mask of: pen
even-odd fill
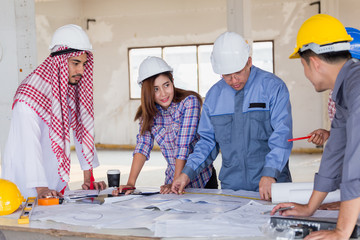
[[[275,212],[276,214],[276,212],[288,210],[294,208],[294,206],[289,206],[291,207],[286,207],[277,209]],[[272,210],[267,211],[261,213],[263,214],[267,214],[271,213]]]
[[[298,138],[288,139],[288,142],[295,141],[299,140],[306,139],[310,138],[312,136],[305,136],[307,137],[302,137]]]
[[[121,192],[123,193],[127,191],[128,190],[134,190],[137,188],[133,187],[126,187],[124,188],[123,188]],[[120,191],[120,188],[117,189]]]
[[[87,198],[98,197],[98,195],[96,194],[90,194],[88,195],[80,195],[82,196],[78,195],[80,196],[76,195],[73,195],[69,196],[69,199],[73,200],[78,199]]]
[[[158,191],[156,192],[135,192],[132,194],[137,195],[150,196],[151,195],[160,194],[160,192]]]

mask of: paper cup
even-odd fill
[[[120,185],[120,170],[116,169],[111,169],[107,171],[108,186],[111,187],[119,187]]]

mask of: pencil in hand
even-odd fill
[[[291,207],[286,207],[277,209],[275,212],[275,213],[281,211],[289,210],[295,207],[293,206],[289,206]],[[260,213],[262,214],[267,214],[271,213],[272,210],[267,211]]]
[[[308,139],[312,136],[307,136],[303,137],[290,139],[288,139],[288,142],[300,140],[307,139]]]

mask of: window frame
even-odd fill
[[[129,100],[140,100],[141,98],[136,98],[131,96],[131,77],[130,68],[131,70],[130,61],[130,51],[136,49],[156,48],[160,48],[161,50],[161,58],[163,58],[164,54],[164,48],[171,47],[183,47],[194,46],[196,47],[196,51],[197,77],[197,91],[200,95],[200,88],[199,57],[199,46],[208,45],[212,45],[215,43],[201,43],[197,44],[177,44],[165,45],[161,45],[134,47],[128,47],[127,51],[128,69],[128,73],[129,93]],[[273,72],[275,75],[275,45],[274,40],[257,40],[252,42],[254,43],[252,44],[259,42],[271,42],[272,46],[272,56]],[[252,46],[252,50],[253,52],[253,48]],[[202,96],[203,98],[206,96]]]

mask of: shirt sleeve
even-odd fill
[[[292,125],[291,106],[290,102],[288,89],[284,83],[281,83],[278,88],[273,90],[274,93],[270,101],[270,105],[271,125],[274,130],[270,136],[268,142],[269,147],[270,151],[266,156],[265,161],[265,165],[262,172],[262,176],[268,176],[278,178],[282,170],[285,166],[288,161],[291,151],[292,147],[292,143],[287,141],[288,139],[292,138]]]
[[[215,133],[212,125],[210,120],[209,113],[207,106],[204,104],[199,123],[198,129],[198,133],[200,136],[200,140],[196,143],[194,151],[192,154],[190,154],[186,164],[182,172],[184,173],[192,180],[205,168],[209,166],[216,158],[217,154],[218,156],[219,148],[215,139]]]
[[[196,135],[196,132],[200,116],[200,104],[198,100],[195,96],[190,96],[185,99],[184,106],[184,110],[182,120],[180,124],[180,127],[176,141],[177,151],[176,155],[176,159],[187,160],[189,153],[189,148],[191,143],[194,139]]]
[[[150,157],[150,153],[153,147],[154,143],[154,138],[152,134],[148,131],[144,131],[146,132],[142,135],[140,134],[141,130],[141,122],[140,120],[139,127],[139,133],[137,136],[137,142],[133,155],[136,153],[140,153],[144,155],[146,158],[147,161]]]
[[[82,152],[82,146],[76,138],[75,136],[74,138],[75,148],[76,150],[78,159],[82,170],[89,170],[90,168],[90,166],[86,160],[83,153]],[[94,147],[94,156],[92,166],[94,168],[98,167],[100,165],[99,162],[95,146]]]
[[[360,197],[360,164],[359,160],[360,152],[360,123],[359,125],[360,117],[360,97],[359,93],[360,89],[360,84],[353,85],[349,86],[348,91],[348,108],[349,114],[348,119],[346,123],[346,145],[342,171],[342,180],[340,185],[341,195],[341,201],[345,201],[354,199]],[[359,78],[355,79],[359,81]]]
[[[341,115],[339,110],[335,115],[333,120],[329,138],[324,150],[318,173],[315,174],[314,185],[314,190],[322,192],[330,192],[338,189],[341,181],[341,171],[343,163],[344,154],[344,150],[346,146],[346,128],[345,130],[346,122],[336,117]]]
[[[347,83],[341,91],[346,94],[341,101],[342,103],[346,102],[347,109],[340,105],[336,105],[336,112],[331,126],[330,137],[324,151],[319,170],[315,177],[314,189],[323,192],[330,192],[340,188],[341,196],[341,201],[345,201],[354,199],[360,197],[360,164],[359,160],[360,152],[360,127],[359,123],[360,117],[360,94],[359,96],[360,86],[358,83],[359,76],[354,77],[355,79]]]

